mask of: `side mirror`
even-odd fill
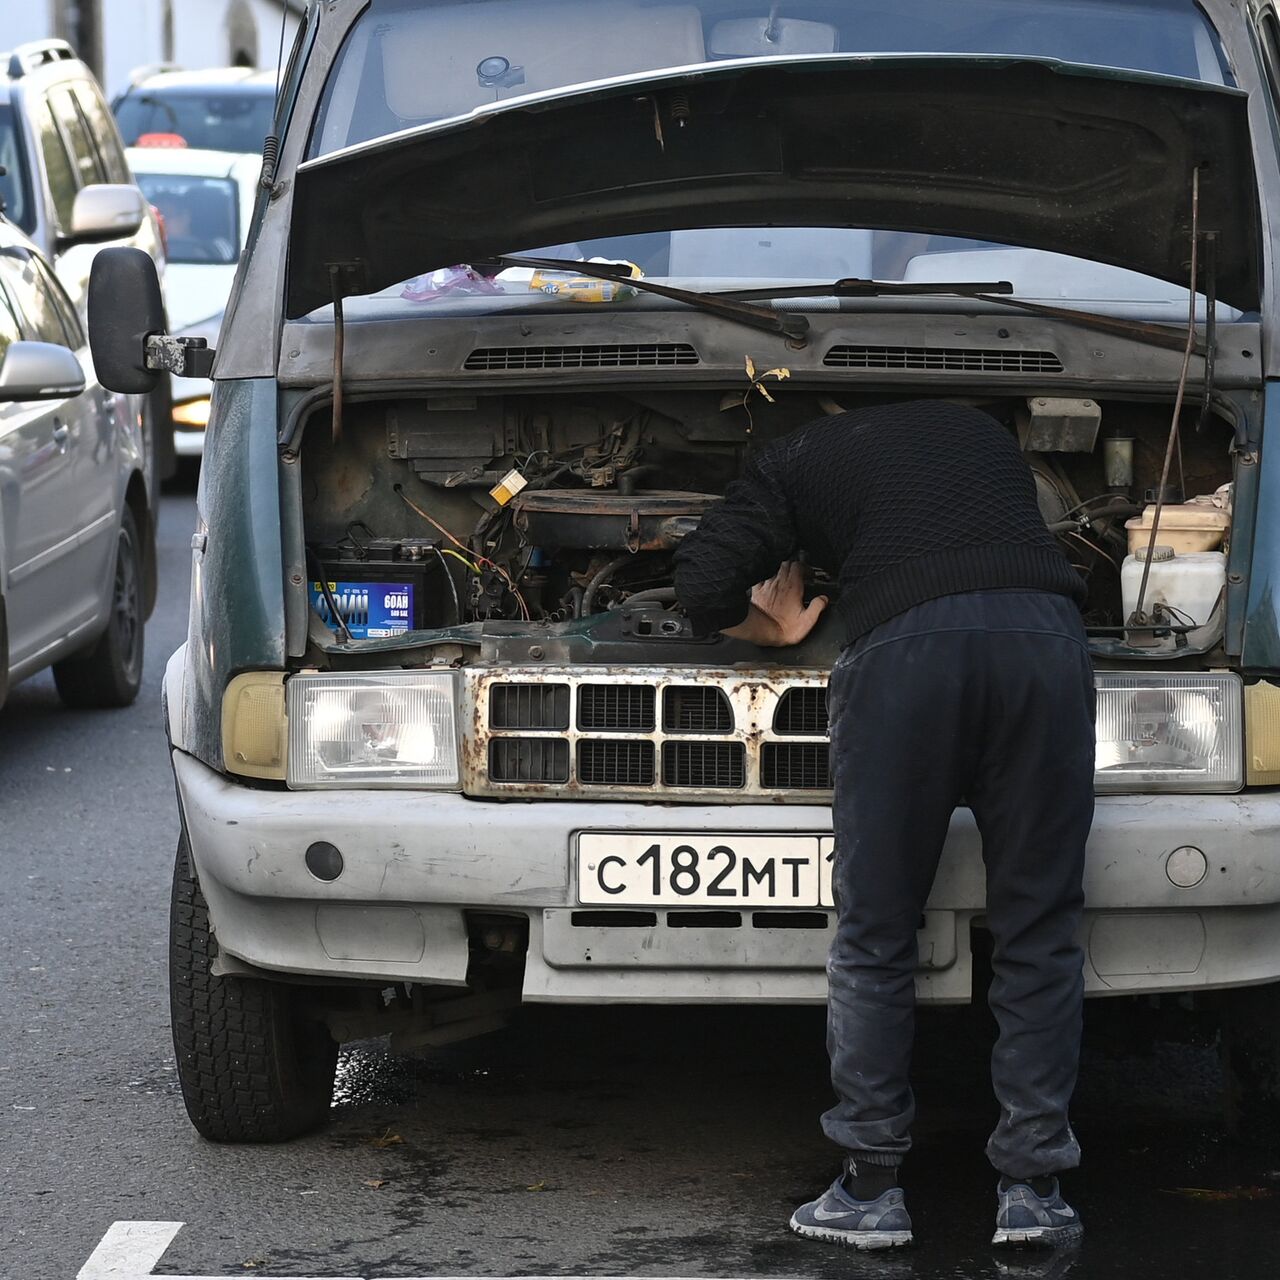
[[[148,206],[139,188],[126,184],[92,184],[81,189],[75,197],[69,239],[77,241],[87,241],[117,239],[131,236],[138,231],[147,215]]]
[[[98,378],[107,389],[121,394],[145,394],[154,389],[159,377],[147,363],[147,338],[164,332],[166,325],[161,286],[153,259],[142,250],[130,247],[109,247],[96,254],[91,269],[88,295],[89,341]]]
[[[76,354],[64,346],[41,342],[16,341],[10,344],[0,364],[0,402],[70,399],[85,391],[86,382],[83,369]]]

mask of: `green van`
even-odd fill
[[[1280,30],[1271,0],[787,0],[332,0],[311,4],[283,78],[262,188],[221,337],[198,505],[189,641],[169,661],[164,700],[182,820],[172,913],[172,1018],[185,1103],[201,1134],[232,1142],[289,1138],[323,1121],[341,1041],[382,1034],[411,1050],[494,1029],[520,1002],[822,1002],[833,909],[825,680],[842,641],[833,618],[790,653],[694,635],[671,589],[671,552],[739,472],[752,447],[825,413],[901,398],[951,398],[984,407],[1022,441],[1047,521],[1090,586],[1086,618],[1098,673],[1097,816],[1090,849],[1085,978],[1089,994],[1204,1010],[1224,1026],[1232,1123],[1253,1133],[1280,1123],[1280,482],[1263,441],[1280,407],[1275,222],[1280,216]],[[157,370],[207,372],[211,352],[163,333],[149,260],[124,249],[98,257],[91,322],[97,368],[107,386],[143,391]],[[983,929],[984,872],[977,830],[961,808],[918,939],[921,1002],[970,1002]],[[810,564],[811,589],[827,592],[837,565]]]

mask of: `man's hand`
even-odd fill
[[[773,578],[758,584],[752,589],[749,615],[741,624],[723,630],[723,634],[767,647],[785,647],[797,644],[809,634],[829,602],[825,596],[816,596],[806,608],[803,604],[803,570],[798,562],[790,561],[783,564]]]

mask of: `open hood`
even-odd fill
[[[370,293],[427,270],[545,245],[605,236],[711,226],[853,226],[992,240],[1110,263],[1186,286],[1190,251],[1192,174],[1200,166],[1200,231],[1216,235],[1217,290],[1222,300],[1246,312],[1260,306],[1259,217],[1243,91],[1170,78],[1022,58],[834,56],[735,61],[530,96],[353,147],[299,166],[293,207],[286,312],[293,319],[343,295]]]

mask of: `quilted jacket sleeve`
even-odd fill
[[[797,547],[793,508],[787,492],[785,470],[789,451],[772,446],[749,458],[742,477],[728,486],[724,498],[707,512],[696,530],[682,541],[674,556],[676,597],[701,635],[736,625],[747,617],[751,586],[772,576]]]

